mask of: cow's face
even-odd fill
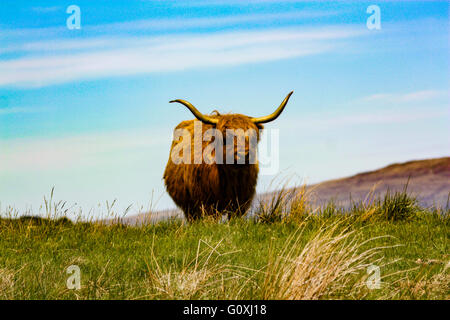
[[[256,152],[257,144],[260,139],[260,135],[263,125],[252,121],[250,117],[239,114],[218,115],[218,121],[214,128],[220,131],[223,138],[224,155],[232,156],[234,159],[233,163],[242,163],[242,159],[245,159],[244,163],[255,163],[256,159]]]

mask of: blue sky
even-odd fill
[[[256,1],[58,1],[6,1],[0,2],[0,202],[2,207],[12,205],[20,210],[31,209],[37,214],[43,197],[55,186],[57,197],[96,215],[97,204],[117,198],[119,210],[133,204],[130,215],[151,203],[156,210],[174,206],[164,190],[162,175],[169,153],[172,130],[180,121],[193,118],[186,109],[167,102],[178,97],[189,100],[205,113],[215,110],[259,116],[272,112],[290,90],[295,92],[283,114],[265,128],[280,129],[280,176],[295,176],[297,182],[313,183],[377,168],[395,162],[449,155],[449,5],[447,1],[358,2]],[[366,26],[367,6],[377,4],[381,11],[381,30],[369,30]],[[81,30],[68,30],[66,8],[73,3],[81,8]],[[257,190],[266,191],[274,176],[261,176]]]

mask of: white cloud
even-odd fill
[[[308,19],[331,16],[337,15],[341,13],[340,11],[320,11],[304,10],[302,11],[297,11],[272,13],[247,14],[224,16],[190,18],[185,18],[179,17],[163,19],[146,19],[98,25],[99,26],[85,26],[90,31],[109,31],[150,30],[184,30],[193,28],[216,27],[221,27],[239,24],[240,23],[266,23],[272,21],[285,21],[292,20],[297,21],[304,19]]]
[[[40,172],[83,167],[90,168],[101,167],[118,160],[126,162],[131,157],[136,161],[134,154],[143,151],[149,152],[149,148],[159,148],[164,145],[169,149],[171,138],[171,130],[163,129],[155,130],[139,130],[123,132],[115,132],[88,134],[56,138],[24,138],[0,140],[0,174],[22,173],[28,171]]]
[[[157,18],[108,23],[93,25],[83,23],[82,28],[83,32],[91,34],[124,34],[129,35],[130,31],[157,32],[164,33],[168,31],[176,31],[184,33],[190,30],[201,28],[212,28],[233,26],[245,23],[249,23],[264,24],[272,22],[284,22],[293,21],[298,22],[303,20],[338,15],[342,11],[330,10],[304,10],[300,11],[295,11],[272,13],[262,13],[234,15],[193,17],[187,18],[183,16],[175,16],[171,18]],[[39,28],[31,28],[9,29],[5,25],[0,30],[0,39],[3,38],[15,43],[29,39],[52,39],[52,37],[63,37],[68,35],[66,25],[60,25],[58,26]],[[20,46],[12,46],[9,50],[5,50],[4,45],[0,52],[9,52],[13,49],[20,49]],[[60,7],[52,7],[48,10],[55,10]],[[40,8],[44,10],[47,8]]]
[[[322,115],[322,120],[315,119],[317,120],[315,122],[317,126],[320,122],[322,126],[335,128],[341,126],[363,125],[370,124],[378,124],[401,123],[406,123],[414,121],[442,117],[448,115],[447,110],[431,110],[433,111],[423,110],[411,110],[407,113],[403,110],[391,112],[385,112],[381,113],[377,112],[351,115],[331,116]],[[308,126],[314,123],[308,120]]]
[[[317,29],[302,30],[296,29],[285,29],[244,32],[232,32],[201,35],[177,35],[164,37],[97,39],[98,43],[92,40],[80,40],[79,46],[87,45],[93,49],[87,52],[67,52],[50,56],[45,55],[6,60],[0,61],[0,86],[10,85],[29,86],[43,86],[51,84],[77,80],[126,75],[131,75],[155,72],[177,71],[195,68],[233,65],[271,61],[327,52],[334,48],[338,40],[357,36],[362,33],[351,28],[333,27]],[[62,42],[59,44],[64,50],[77,45],[75,43]],[[104,49],[106,43],[108,48]]]
[[[360,102],[389,103],[398,103],[421,102],[428,100],[448,96],[448,92],[437,90],[421,90],[423,91],[418,91],[406,93],[383,93],[375,94],[359,99]]]
[[[327,129],[331,130],[346,127],[366,125],[403,124],[418,121],[422,121],[450,117],[450,111],[448,108],[448,104],[438,99],[448,97],[448,93],[440,90],[420,90],[415,92],[405,93],[375,94],[339,105],[337,109],[343,111],[306,115],[302,115],[302,123],[299,127],[297,120],[292,122],[287,120],[286,127],[297,130],[297,129],[304,130],[308,132],[321,131]],[[350,111],[349,107],[359,111]]]

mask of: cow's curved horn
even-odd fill
[[[218,119],[208,116],[203,114],[198,110],[190,103],[184,100],[178,99],[177,100],[173,100],[169,102],[171,103],[176,102],[185,105],[193,114],[196,118],[204,123],[211,124],[216,124],[218,123]]]
[[[275,112],[267,116],[260,117],[256,118],[251,118],[251,121],[255,123],[266,123],[274,120],[281,114],[287,103],[290,97],[293,93],[293,91],[291,91],[286,97],[280,105],[275,111]]]

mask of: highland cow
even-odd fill
[[[183,121],[175,128],[175,132],[186,132],[183,136],[174,135],[169,158],[163,177],[167,191],[177,206],[183,210],[185,217],[189,220],[194,220],[204,216],[213,216],[218,217],[225,213],[230,217],[234,215],[242,216],[248,210],[255,194],[259,168],[257,162],[250,161],[256,149],[256,145],[259,141],[263,124],[274,120],[281,114],[293,92],[290,92],[275,112],[267,116],[255,118],[240,114],[221,114],[216,111],[209,115],[202,114],[189,102],[182,100],[169,101],[180,103],[187,107],[199,121],[195,120]],[[181,149],[185,161],[179,162],[173,160]],[[209,137],[215,136],[212,144],[207,137],[212,132]],[[234,134],[231,138],[232,143],[230,144],[230,132]],[[228,158],[226,162],[220,161],[224,158]],[[200,139],[194,135],[200,133]],[[245,145],[239,144],[243,141]],[[197,141],[197,150],[195,145]]]

